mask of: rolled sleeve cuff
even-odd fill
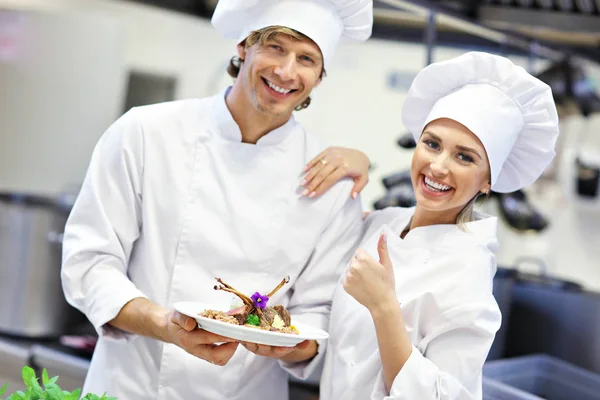
[[[394,380],[388,396],[382,370],[378,373],[375,386],[371,396],[371,400],[393,399],[397,400],[404,399],[426,399],[433,398],[438,373],[436,368],[432,368],[431,361],[425,358],[417,348],[413,344],[411,354]]]
[[[99,336],[116,341],[129,341],[134,335],[107,324],[116,317],[124,306],[132,300],[136,298],[147,298],[147,296],[142,292],[130,281],[122,275],[118,274],[120,279],[115,279],[109,284],[104,280],[93,285],[90,289],[90,295],[86,296],[86,307],[88,311],[86,314]]]
[[[318,383],[322,370],[327,344],[327,339],[326,339],[316,341],[318,346],[316,355],[308,361],[293,363],[283,361],[279,361],[281,367],[296,379],[315,381],[312,383]],[[326,330],[328,323],[328,318],[321,314],[301,314],[297,315],[292,315],[292,322],[293,324],[297,322],[316,328]]]

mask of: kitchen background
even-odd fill
[[[447,59],[474,48],[506,55],[551,85],[561,116],[561,134],[556,161],[537,183],[523,191],[490,197],[479,208],[500,218],[501,249],[494,291],[505,317],[486,366],[486,398],[554,398],[564,392],[568,399],[600,398],[600,111],[600,1],[412,1],[376,0],[374,36],[366,44],[342,46],[322,85],[314,92],[312,105],[295,116],[330,144],[358,148],[366,152],[373,163],[370,183],[361,195],[365,210],[413,204],[412,192],[406,178],[413,146],[400,120],[400,110],[413,76],[429,62]],[[21,366],[49,369],[51,376],[60,374],[61,387],[74,388],[82,386],[96,336],[85,317],[68,306],[63,299],[59,276],[62,229],[98,138],[116,118],[133,106],[184,98],[209,96],[232,82],[224,70],[235,49],[235,43],[221,38],[208,23],[215,1],[190,0],[138,1],[112,0],[0,0],[0,386],[7,381],[11,393],[19,387]],[[317,399],[318,373],[307,383],[291,382],[293,399]]]

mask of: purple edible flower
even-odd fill
[[[264,309],[267,305],[269,298],[268,296],[264,296],[259,293],[260,292],[256,292],[250,297],[253,301],[255,307],[258,308]]]

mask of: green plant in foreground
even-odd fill
[[[22,377],[26,388],[26,392],[18,391],[3,400],[80,400],[81,389],[77,389],[71,392],[63,390],[57,385],[58,376],[54,377],[50,379],[45,368],[42,373],[42,377],[43,389],[38,380],[34,370],[28,366],[22,368]],[[86,394],[81,400],[118,400],[113,397],[109,397],[104,394],[100,396],[93,394]],[[8,384],[5,384],[0,390],[0,400],[2,400],[4,392],[7,390]]]

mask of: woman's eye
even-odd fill
[[[306,56],[301,56],[301,59],[305,61],[313,63],[311,62],[313,61],[310,57]]]
[[[429,147],[433,149],[437,149],[439,148],[439,144],[436,142],[432,140],[424,140],[424,143]]]
[[[474,162],[473,158],[471,156],[461,153],[458,156],[460,160],[466,162],[470,163]]]
[[[274,45],[269,46],[272,48],[276,50],[282,50],[281,46],[273,44]]]

